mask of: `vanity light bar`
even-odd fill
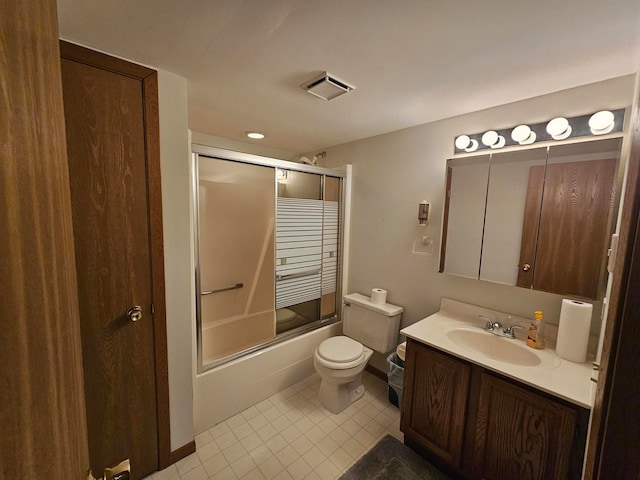
[[[614,111],[605,110],[586,115],[568,118],[562,117],[557,117],[549,121],[530,125],[522,124],[511,128],[500,130],[490,130],[482,133],[458,135],[454,143],[454,153],[466,153],[488,149],[498,149],[511,146],[526,145],[543,142],[564,140],[570,138],[602,135],[622,131],[626,109],[619,109]]]

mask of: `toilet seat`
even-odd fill
[[[326,339],[320,344],[316,350],[316,358],[319,363],[327,368],[339,370],[352,368],[364,362],[365,352],[364,346],[360,343],[346,336],[337,336]]]

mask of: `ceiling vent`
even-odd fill
[[[311,80],[304,83],[301,87],[309,93],[326,100],[330,100],[351,91],[355,89],[355,87],[348,84],[327,72],[323,72],[321,75]]]

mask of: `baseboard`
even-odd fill
[[[377,377],[387,382],[388,380],[387,374],[376,368],[368,364],[367,365],[365,369],[372,374]]]
[[[171,465],[186,457],[190,455],[196,451],[196,445],[194,440],[171,452]]]

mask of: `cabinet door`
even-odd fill
[[[405,393],[401,423],[402,430],[410,441],[416,442],[426,450],[431,452],[447,464],[456,469],[460,467],[467,401],[469,388],[470,366],[466,363],[434,350],[414,341],[410,341],[405,368]]]
[[[550,399],[499,379],[484,372],[482,375],[473,459],[473,478],[491,480],[535,479],[544,480],[551,479],[560,480],[568,477],[577,414],[574,410]]]
[[[550,158],[548,166],[533,166],[530,170],[522,234],[521,252],[517,285],[538,290],[561,294],[570,294],[590,298],[598,298],[603,284],[604,262],[611,220],[614,179],[616,174],[617,158],[596,160],[564,162],[560,160],[574,157]]]

